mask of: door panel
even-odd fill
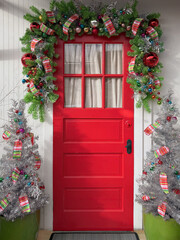
[[[129,49],[128,39],[123,35],[119,37],[113,37],[109,40],[95,36],[89,36],[77,37],[76,39],[67,43],[60,41],[55,52],[61,53],[59,60],[56,74],[59,90],[60,98],[54,106],[54,146],[53,181],[54,215],[53,225],[55,231],[65,230],[69,231],[76,230],[133,230],[133,170],[134,164],[133,145],[132,148],[132,153],[128,155],[126,147],[128,138],[133,141],[133,125],[134,117],[132,92],[126,82],[128,63],[129,59],[126,54]],[[64,49],[67,48],[67,44],[77,44],[79,49],[81,49],[81,58],[75,57],[82,65],[81,69],[83,73],[71,73],[72,67],[67,72],[68,64],[67,58],[64,65],[63,63],[65,56]],[[110,70],[106,71],[107,67],[106,55],[111,56],[109,50],[113,44],[118,45],[113,48],[120,53],[121,63],[122,68],[112,73]],[[98,51],[95,57],[102,57],[100,66],[93,75],[94,64],[90,55],[86,56],[86,52],[90,49]],[[80,86],[73,94],[77,94],[80,98],[70,101],[70,94],[77,86],[68,85],[65,80],[78,77]],[[101,90],[95,95],[101,99],[101,105],[96,105],[99,101],[94,102],[93,98],[86,105],[86,98],[90,98],[96,89]],[[121,92],[119,96],[112,96],[111,92],[113,88],[119,86]],[[101,79],[101,88],[92,87],[94,79]],[[107,87],[107,81],[114,81],[112,86],[111,82]],[[75,84],[75,80],[71,83]]]

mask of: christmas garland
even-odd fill
[[[129,64],[129,76],[127,80],[131,87],[134,91],[137,102],[136,106],[140,108],[142,104],[146,110],[150,113],[149,101],[157,99],[157,103],[161,104],[160,92],[159,91],[163,78],[157,75],[161,71],[162,65],[159,61],[158,53],[163,51],[162,44],[159,40],[162,33],[158,19],[161,14],[151,14],[144,18],[140,18],[136,9],[137,0],[132,5],[127,4],[125,8],[118,10],[115,2],[104,8],[101,4],[94,6],[88,6],[84,5],[77,0],[73,2],[58,2],[54,0],[50,3],[50,11],[40,10],[33,6],[29,8],[33,11],[34,15],[28,13],[23,17],[31,23],[25,34],[20,40],[26,46],[21,49],[26,53],[22,56],[23,74],[27,76],[21,81],[27,84],[27,93],[24,98],[26,103],[31,103],[28,112],[32,115],[34,119],[39,119],[44,122],[45,108],[48,102],[56,102],[59,96],[53,91],[58,89],[53,82],[57,79],[52,75],[56,70],[56,63],[53,58],[58,58],[58,54],[56,54],[54,46],[57,42],[57,37],[65,41],[74,39],[76,35],[81,36],[84,34],[110,37],[119,35],[124,32],[128,38],[131,38],[130,42],[132,51],[128,52],[132,59]]]

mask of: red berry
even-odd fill
[[[18,113],[19,111],[20,110],[15,110],[15,113]]]
[[[158,95],[160,95],[160,92],[157,92]]]
[[[169,102],[169,99],[165,100],[168,102]]]

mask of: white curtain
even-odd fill
[[[122,107],[122,79],[120,78],[108,78],[106,79],[105,88],[105,106],[108,108],[118,108]],[[106,44],[106,70],[105,68],[106,74],[122,74],[122,45],[120,44]]]
[[[93,108],[97,107],[98,108],[102,107],[102,79],[100,78],[93,78],[89,77],[85,79],[85,107],[89,108]],[[100,44],[86,44],[85,51],[85,70],[86,74],[101,74],[102,72],[102,45]]]
[[[99,77],[95,78],[87,77],[85,80],[85,107],[90,108],[98,108],[102,107],[102,79]],[[85,49],[85,74],[102,74],[102,44],[86,44]],[[109,108],[118,108],[122,107],[122,78],[109,78],[111,77],[105,79],[105,106]],[[81,65],[82,53],[81,44],[65,44],[65,74],[81,74],[82,72]],[[122,44],[106,44],[106,67],[105,74],[122,74]],[[81,107],[81,78],[65,78],[65,107]]]
[[[65,74],[81,74],[82,72],[82,48],[81,44],[65,44],[65,64],[64,68]],[[81,107],[81,78],[78,78],[68,77],[64,79],[64,85],[65,91],[64,89],[65,95],[65,107]]]

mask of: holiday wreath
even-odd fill
[[[33,6],[29,8],[33,11],[34,15],[28,13],[23,17],[31,23],[25,34],[20,40],[26,46],[21,49],[26,53],[22,56],[23,74],[27,76],[21,81],[27,84],[27,92],[24,98],[26,103],[31,103],[28,112],[32,115],[34,119],[39,119],[44,122],[45,108],[48,102],[55,103],[59,96],[53,91],[58,89],[53,82],[57,79],[52,75],[56,70],[56,63],[53,58],[58,58],[58,54],[56,54],[54,46],[57,42],[57,37],[65,41],[74,39],[76,35],[80,36],[84,34],[110,37],[119,35],[124,32],[129,37],[132,51],[127,54],[132,57],[128,67],[129,74],[127,81],[134,92],[135,97],[137,101],[136,106],[140,108],[142,104],[146,110],[150,113],[149,101],[157,99],[157,105],[162,103],[159,91],[163,77],[158,76],[158,73],[161,72],[162,65],[159,61],[158,55],[163,49],[163,45],[160,39],[162,32],[158,19],[161,14],[151,14],[143,18],[138,14],[136,8],[137,4],[136,0],[131,4],[127,4],[126,7],[118,10],[115,2],[109,5],[104,7],[100,4],[89,6],[84,5],[77,0],[68,2],[53,0],[50,4],[50,11],[40,10]]]

